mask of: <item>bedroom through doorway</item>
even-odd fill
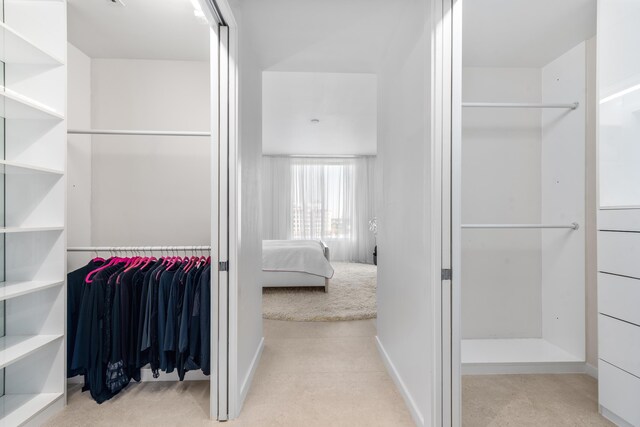
[[[376,185],[377,173],[377,80],[375,74],[363,73],[264,71],[262,75],[262,213],[263,251],[262,255],[263,317],[268,320],[303,322],[331,322],[375,319],[376,315],[377,249]]]

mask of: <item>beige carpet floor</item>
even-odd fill
[[[268,320],[264,322],[265,348],[252,385],[239,418],[225,424],[231,427],[323,427],[346,426],[408,427],[414,425],[402,397],[384,368],[375,346],[375,324],[373,320],[349,322],[289,322]],[[554,427],[613,426],[597,413],[597,381],[585,375],[488,375],[463,377],[463,427]],[[221,424],[208,420],[209,400],[209,381],[180,383],[172,382],[134,384],[113,399],[101,405],[96,404],[86,392],[81,394],[80,385],[69,386],[68,406],[45,425],[53,427],[101,426],[215,426]]]
[[[329,284],[329,292],[325,293],[322,288],[264,288],[263,293],[263,315],[264,319],[300,321],[329,321],[358,320],[375,318],[377,313],[376,300],[376,289],[377,267],[373,265],[354,263],[332,263],[335,273]]]
[[[468,427],[505,426],[534,427],[546,426],[553,427],[613,427],[614,425],[598,414],[597,381],[592,377],[582,374],[536,374],[534,375],[494,375],[464,376],[462,380],[462,426]]]

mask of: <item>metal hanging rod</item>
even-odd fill
[[[557,224],[462,224],[460,228],[467,229],[570,229],[575,230],[579,229],[579,224],[575,222],[567,225]]]
[[[66,132],[69,134],[86,135],[118,135],[141,136],[186,136],[205,137],[212,136],[210,132],[175,131],[164,131],[142,130],[107,130],[85,129],[70,129]]]
[[[569,109],[574,110],[579,107],[579,102],[569,103],[501,103],[479,102],[463,102],[462,107],[490,108],[546,108]]]
[[[98,246],[94,247],[68,247],[66,252],[158,252],[181,251],[210,251],[212,246],[133,246],[129,247],[123,246],[115,246],[111,247],[107,246]]]

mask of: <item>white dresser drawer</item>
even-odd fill
[[[624,232],[612,232],[600,231],[598,234],[598,271],[633,277],[640,278],[640,233]]]
[[[632,231],[640,231],[640,208],[616,209],[611,209],[601,208],[598,212],[598,222],[597,226],[598,230],[609,230]]]
[[[640,377],[640,327],[600,314],[599,317],[599,329],[598,333],[599,343],[599,358],[632,374]],[[640,404],[640,394],[638,397]]]
[[[599,404],[633,426],[640,426],[640,379],[609,364],[601,360],[599,363],[598,382],[599,386]]]
[[[635,324],[640,325],[640,280],[608,274],[598,273],[598,312],[627,321]]]

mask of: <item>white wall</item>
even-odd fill
[[[539,223],[541,219],[541,114],[540,109],[468,109],[463,110],[462,179],[462,223]],[[541,232],[537,230],[462,230],[462,338],[485,338],[540,337],[542,332],[541,284]],[[463,102],[540,102],[542,93],[540,68],[464,68],[463,73]]]
[[[335,155],[376,155],[377,80],[375,74],[349,73],[279,72],[262,72],[262,107],[263,115],[262,122],[263,154]],[[320,123],[312,123],[311,119],[318,119]]]
[[[91,246],[91,177],[92,151],[91,136],[81,135],[68,135],[67,140],[67,240],[68,246]],[[91,128],[91,59],[73,45],[68,44],[67,57],[67,125],[69,129]],[[87,256],[82,254],[71,254],[67,257],[69,272],[86,264]]]
[[[434,355],[432,345],[432,293],[430,277],[432,268],[440,268],[431,265],[430,204],[431,173],[430,166],[430,55],[431,33],[429,17],[430,1],[419,1],[405,8],[401,26],[392,38],[384,70],[378,76],[379,110],[378,159],[382,172],[382,193],[378,227],[378,309],[377,328],[379,342],[417,425],[431,425],[431,392],[433,379],[432,364]]]
[[[210,142],[208,138],[185,137],[93,136],[92,188],[92,236],[94,245],[210,245]],[[91,68],[92,124],[95,129],[136,129],[206,131],[210,130],[209,62],[100,59],[93,59]]]
[[[239,87],[239,133],[238,158],[236,174],[237,178],[236,229],[237,241],[236,266],[233,265],[233,258],[230,259],[232,272],[237,273],[237,380],[237,401],[241,406],[251,385],[250,377],[257,364],[263,336],[262,319],[262,259],[261,188],[262,136],[262,70],[256,61],[257,57],[250,39],[246,37],[239,37],[240,64]],[[242,35],[242,12],[234,9],[234,14]]]

